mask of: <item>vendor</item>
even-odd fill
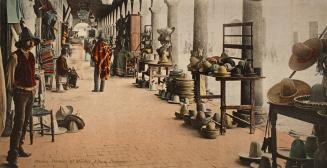
[[[12,54],[9,61],[7,69],[7,84],[6,82],[7,93],[12,93],[15,106],[15,114],[13,127],[12,132],[10,138],[10,147],[8,153],[7,160],[10,167],[18,167],[17,162],[17,157],[28,157],[32,154],[25,152],[22,146],[24,143],[25,136],[28,123],[31,113],[35,94],[37,86],[35,78],[35,58],[31,50],[35,46],[39,44],[40,40],[34,36],[26,26],[22,30],[19,41],[15,44],[18,49],[14,52]]]
[[[62,76],[67,76],[69,71],[69,69],[67,63],[66,57],[68,56],[68,53],[66,48],[62,48],[61,53],[61,54],[58,58],[56,62],[57,71],[57,75]]]
[[[55,72],[57,73],[56,82],[57,90],[59,90],[59,86],[60,78],[62,77],[66,77],[67,79],[69,72],[69,66],[68,68],[66,57],[68,57],[69,54],[68,53],[66,48],[62,48],[61,53],[61,54],[58,58],[56,62],[57,71]],[[68,88],[67,85],[68,87],[67,83],[63,85],[65,90],[69,89]]]

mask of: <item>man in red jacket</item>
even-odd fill
[[[13,94],[13,98],[15,106],[15,113],[13,129],[10,138],[10,148],[8,152],[7,160],[10,167],[18,167],[17,162],[17,157],[28,157],[32,155],[24,151],[22,147],[25,137],[27,126],[31,113],[34,100],[35,91],[37,87],[35,79],[35,59],[33,53],[30,52],[34,46],[39,44],[40,40],[33,35],[28,28],[24,27],[22,30],[19,41],[16,43],[17,51],[13,52],[10,58],[8,66],[7,75],[7,81],[6,86],[9,93]]]

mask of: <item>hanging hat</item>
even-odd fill
[[[253,141],[250,145],[250,149],[248,153],[240,153],[239,156],[240,160],[243,161],[249,161],[253,162],[251,161],[259,162],[261,158],[262,154],[261,150],[261,146],[258,142]]]
[[[22,48],[23,44],[23,42],[25,42],[29,40],[33,40],[35,44],[35,46],[39,44],[40,43],[40,39],[34,36],[31,32],[27,27],[25,27],[23,28],[18,41],[15,44],[16,47],[18,48]]]
[[[322,51],[323,46],[321,40],[316,38],[315,38],[307,40],[303,43],[298,43],[294,44],[292,50],[292,54],[289,61],[289,66],[292,70],[297,71],[305,70],[306,69],[312,66],[317,60]]]
[[[272,103],[280,105],[287,105],[293,102],[293,100],[296,96],[305,95],[309,93],[310,91],[310,86],[304,82],[299,80],[296,80],[285,78],[280,83],[276,84],[270,88],[267,94],[268,100]]]
[[[168,100],[168,103],[175,104],[180,104],[181,102],[180,101],[180,97],[178,95],[174,95],[174,97],[173,95],[171,100]]]
[[[322,84],[316,84],[312,86],[310,93],[310,95],[305,95],[299,96],[294,99],[295,103],[295,107],[296,106],[300,108],[318,110],[323,110],[327,109],[327,97],[325,94],[325,90]]]
[[[228,72],[225,66],[221,66],[217,69],[219,70],[214,72],[215,74],[215,76],[224,77],[230,77],[230,72]]]
[[[66,106],[60,106],[59,110],[56,112],[56,119],[59,120],[64,120],[66,116],[67,116],[73,113],[73,106],[68,105]]]

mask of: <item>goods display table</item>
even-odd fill
[[[144,76],[147,75],[149,76],[149,81],[150,83],[153,79],[154,78],[158,78],[158,84],[163,83],[163,81],[161,81],[161,77],[162,78],[168,77],[169,73],[172,68],[172,65],[157,64],[145,63],[147,64],[149,69],[147,70],[149,70],[148,75],[146,72],[142,72],[142,78],[144,81]],[[162,69],[166,70],[165,71],[165,74],[162,73]]]
[[[307,109],[309,110],[299,108],[292,105],[278,105],[271,103],[269,103],[269,115],[271,122],[271,134],[272,140],[271,144],[272,156],[272,164],[273,168],[277,168],[277,158],[280,158],[291,161],[304,162],[311,162],[314,160],[312,159],[297,159],[291,158],[288,156],[282,155],[281,153],[277,152],[277,139],[276,126],[277,118],[278,114],[296,119],[306,122],[314,124],[325,125],[327,125],[327,118],[322,117],[318,115],[316,111]]]
[[[226,125],[225,121],[226,115],[227,115],[237,120],[245,123],[250,126],[250,133],[253,134],[255,130],[255,120],[254,116],[255,98],[255,81],[258,80],[265,78],[263,77],[256,76],[250,77],[221,77],[213,75],[208,75],[201,73],[197,71],[192,71],[192,76],[194,80],[194,85],[195,99],[197,106],[197,110],[199,110],[199,107],[201,103],[201,99],[204,98],[208,99],[212,99],[216,98],[221,100],[220,103],[221,115],[220,130],[221,134],[225,134],[226,132]],[[226,82],[229,81],[250,81],[251,85],[251,96],[251,100],[250,104],[236,105],[226,105]],[[209,77],[213,77],[218,81],[220,82],[220,95],[212,95],[204,96],[200,95],[200,75],[205,75]],[[226,113],[227,109],[245,110],[249,110],[250,112],[250,122],[244,120],[235,116]]]

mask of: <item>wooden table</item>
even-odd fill
[[[289,117],[300,120],[306,122],[314,124],[327,125],[327,118],[322,117],[318,115],[316,111],[312,110],[307,110],[295,107],[296,106],[288,105],[278,105],[271,103],[269,103],[269,115],[271,122],[271,136],[272,140],[271,144],[272,156],[272,164],[273,168],[277,168],[277,158],[281,158],[287,160],[301,162],[313,161],[312,160],[302,159],[303,160],[289,158],[288,156],[281,155],[281,154],[277,152],[277,135],[276,130],[277,114],[283,115]]]
[[[195,99],[197,106],[197,110],[199,110],[202,98],[211,99],[220,99],[221,119],[220,126],[220,130],[221,134],[225,134],[226,132],[226,125],[225,121],[226,115],[227,115],[237,120],[245,123],[250,126],[250,133],[253,134],[255,130],[255,120],[254,116],[255,98],[255,81],[264,78],[264,77],[255,76],[253,77],[220,77],[213,75],[208,75],[201,73],[197,71],[190,71],[192,72],[192,76],[194,80],[194,89]],[[228,81],[250,81],[251,85],[251,100],[250,104],[244,105],[226,105],[226,82]],[[220,95],[208,95],[204,96],[200,95],[200,75],[205,75],[210,77],[214,77],[216,80],[220,82],[220,86],[221,90]],[[250,122],[248,122],[235,116],[225,113],[229,109],[246,110],[250,110],[251,111],[250,116]]]
[[[158,84],[163,83],[163,81],[161,81],[161,77],[168,77],[169,73],[172,68],[172,65],[158,64],[146,63],[144,63],[148,65],[149,70],[149,74],[147,74],[144,72],[142,72],[142,79],[144,79],[144,76],[145,74],[149,76],[149,82],[151,82],[155,77],[158,78]],[[162,73],[162,69],[165,69],[165,74],[160,74]],[[154,73],[155,71],[156,73],[156,74]]]

